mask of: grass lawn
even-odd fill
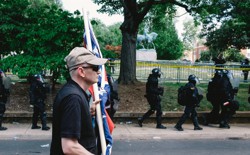
[[[184,85],[184,83],[178,83],[180,84],[174,83],[163,83],[165,84],[161,84],[164,88],[164,96],[163,94],[161,105],[162,103],[162,110],[165,111],[181,111],[183,110],[183,106],[180,106],[177,102],[177,92],[178,88],[182,85]],[[249,84],[247,83],[240,83],[239,90],[236,97],[236,100],[238,100],[240,104],[240,108],[239,111],[249,111],[250,109],[250,105],[248,102],[248,95],[249,97],[248,90]],[[203,99],[200,104],[200,107],[196,109],[198,110],[196,111],[210,111],[212,107],[211,103],[207,101],[206,96],[207,91],[207,87],[208,83],[201,83],[196,86],[199,88],[203,91]]]

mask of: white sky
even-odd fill
[[[97,10],[101,7],[96,4],[93,3],[92,0],[61,0],[63,4],[64,9],[69,10],[67,11],[74,12],[75,10],[79,10],[82,14],[82,10],[85,9],[88,11],[89,11],[89,16],[92,20],[92,18],[97,18],[101,20],[104,24],[108,26],[118,22],[123,22],[124,19],[122,15],[115,15],[109,16],[106,14],[97,13]],[[183,33],[183,21],[184,21],[191,18],[191,16],[187,14],[184,14],[186,15],[176,18],[176,28],[179,36],[181,36],[181,33]],[[181,15],[185,13],[185,10],[183,9],[178,9],[178,11],[177,15]]]
[[[178,33],[178,36],[181,37],[181,33],[183,33],[183,27],[184,29],[183,24],[184,23],[182,22],[187,21],[192,19],[192,16],[187,13],[186,12],[183,8],[178,8],[177,11],[177,15],[176,15],[177,17],[175,19],[175,23],[176,29]]]
[[[74,12],[75,10],[79,10],[82,14],[83,11],[81,10],[86,9],[86,11],[89,11],[89,15],[90,19],[95,18],[97,18],[101,20],[104,24],[108,26],[118,22],[122,22],[123,20],[123,16],[119,15],[115,15],[109,16],[107,14],[97,13],[97,10],[101,7],[96,4],[93,3],[92,0],[61,0],[63,4],[64,9],[69,10],[67,11]]]

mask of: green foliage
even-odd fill
[[[157,58],[163,60],[173,60],[177,59],[181,57],[183,53],[183,46],[176,33],[176,31],[170,30],[167,32],[162,32],[161,35],[160,34],[155,42],[157,54]],[[174,28],[173,26],[172,28]]]
[[[205,52],[201,52],[200,62],[201,61],[210,61],[211,57],[211,53],[208,51],[203,51]]]
[[[44,69],[45,63],[45,58],[39,57],[34,57],[29,55],[25,55],[21,54],[22,55],[12,56],[5,59],[3,59],[2,64],[3,69],[6,70],[7,68],[11,68],[13,73],[18,75],[20,78],[24,78],[28,76],[30,74],[36,74],[40,72]],[[34,63],[29,63],[32,62]]]
[[[25,30],[23,27],[26,21],[26,16],[25,12],[29,4],[27,0],[4,0],[0,1],[0,45],[1,49],[0,50],[1,54],[7,54],[12,51],[16,51],[17,52],[21,51],[20,45],[22,44],[20,40],[16,36],[19,34],[24,32]]]
[[[80,12],[78,10],[73,14],[70,13],[61,9],[57,5],[44,3],[39,4],[39,6],[32,3],[16,3],[20,0],[14,0],[14,2],[5,4],[0,3],[3,7],[0,8],[1,13],[6,9],[8,9],[8,14],[4,14],[4,19],[11,19],[10,22],[5,22],[5,27],[12,27],[13,23],[17,23],[15,29],[5,29],[0,26],[0,34],[3,34],[3,41],[2,41],[4,53],[8,53],[11,51],[16,51],[18,55],[12,56],[2,60],[3,68],[10,68],[15,73],[22,77],[26,76],[30,74],[38,73],[43,70],[49,70],[52,75],[52,80],[54,84],[59,76],[60,76],[62,68],[65,68],[65,63],[63,60],[66,55],[76,46],[81,46],[82,42],[83,26],[83,19],[79,16]],[[23,9],[18,12],[23,18],[17,18],[17,15],[13,16],[11,12],[17,12],[15,9],[19,7],[20,4]],[[20,31],[16,31],[17,28]]]
[[[108,45],[116,46],[121,45],[122,36],[120,31],[119,28],[120,23],[117,23],[107,27],[101,21],[97,19],[93,19],[91,23],[92,23],[95,34],[101,49],[103,56],[103,57],[108,58],[117,58],[120,56],[113,52],[115,51],[110,51],[104,48]]]
[[[223,52],[225,60],[229,62],[229,61],[234,62],[239,62],[243,59],[244,59],[245,56],[240,53],[240,51],[234,48],[230,48],[228,49]],[[213,50],[209,50],[211,51],[206,51],[201,53],[201,57],[200,60],[203,61],[209,61],[211,58],[216,57],[217,57],[218,53],[217,55],[217,52],[213,52]]]
[[[102,50],[102,54],[104,58],[118,58],[119,56],[115,53],[111,51],[107,50],[103,49],[105,50]]]
[[[224,52],[224,56],[226,61],[239,62],[243,59],[244,59],[244,55],[241,54],[239,50],[232,48],[230,48]]]
[[[99,19],[95,19],[91,22],[97,39],[100,45],[100,47],[105,47],[107,45],[121,45],[121,41],[122,37],[119,28],[120,23],[117,23],[113,25],[107,27],[107,26],[102,23]]]
[[[106,34],[106,37],[110,38],[108,39],[110,40],[107,40],[110,45],[121,45],[122,43],[122,36],[121,32],[119,28],[121,24],[122,23],[118,23],[108,26],[108,30],[109,30],[108,34]]]
[[[44,70],[49,71],[52,76],[52,81],[55,85],[56,80],[63,75],[67,79],[69,76],[65,66],[64,58],[75,46],[82,46],[83,26],[84,24],[79,11],[77,11],[73,14],[62,10],[54,1],[46,0],[36,1],[15,0],[11,1],[1,1],[0,6],[1,19],[0,32],[1,36],[0,40],[1,52],[6,55],[13,51],[17,52],[17,55],[13,55],[1,60],[1,69],[11,69],[13,73],[18,75],[20,77],[25,77],[31,74],[36,74]],[[117,54],[105,50],[104,48],[106,44],[121,45],[121,35],[118,28],[118,24],[110,26],[109,28],[99,21],[93,20],[92,22],[95,33],[103,52],[103,56],[108,57],[115,58]]]
[[[183,52],[183,46],[181,42],[178,37],[178,35],[174,26],[173,19],[173,13],[176,11],[170,6],[165,6],[161,5],[153,8],[151,12],[150,16],[145,24],[147,25],[151,25],[152,29],[152,31],[156,32],[158,35],[155,41],[154,42],[156,47],[157,55],[157,59],[168,60],[172,60],[177,59],[181,57]],[[165,11],[169,11],[170,15],[166,16]]]
[[[250,0],[245,0],[247,1],[228,1],[226,2],[228,3],[223,5],[227,5],[227,13],[225,12],[222,14],[217,15],[217,19],[222,19],[221,21],[221,25],[218,29],[215,24],[210,24],[212,23],[211,19],[206,19],[204,22],[205,26],[204,28],[203,35],[206,35],[207,41],[207,45],[211,49],[213,49],[219,51],[223,51],[229,48],[233,47],[239,49],[243,48],[250,47],[250,31],[249,33],[250,25],[250,21],[249,17],[250,11]]]
[[[219,0],[192,0],[170,1],[162,1],[164,0],[156,1],[152,0],[148,1],[140,0],[142,1],[134,1],[100,0],[94,0],[93,2],[101,6],[102,7],[98,11],[103,12],[110,14],[110,15],[120,13],[124,13],[124,21],[121,26],[122,33],[123,37],[123,48],[127,48],[122,50],[123,55],[121,58],[121,74],[118,80],[124,83],[132,83],[136,76],[135,71],[135,65],[132,65],[127,69],[128,63],[135,64],[135,49],[136,51],[135,41],[138,30],[138,27],[142,22],[148,13],[156,6],[172,6],[172,8],[179,7],[183,8],[189,13],[193,16],[196,24],[202,22],[205,29],[202,31],[206,34],[210,31],[214,30],[218,23],[222,23],[228,19],[237,17],[241,22],[245,22],[243,29],[244,29],[244,33],[248,41],[248,46],[249,44],[249,17],[249,0],[245,1]],[[177,58],[181,56],[180,52],[183,47],[174,38],[176,38],[174,33],[170,33],[171,35],[165,37],[159,37],[156,39],[163,41],[168,41],[168,43],[165,43],[164,47],[173,47],[167,50],[163,49],[157,49],[157,51],[162,52],[157,55],[161,59],[172,59]],[[163,10],[162,13],[169,15],[172,13],[172,9],[170,12]],[[233,38],[235,40],[238,38],[235,34]],[[160,42],[157,46],[160,47]],[[132,58],[132,60],[127,58],[127,57]],[[175,43],[175,46],[171,45]],[[223,42],[226,44],[228,42]],[[167,55],[163,54],[167,53]]]

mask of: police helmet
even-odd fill
[[[33,77],[37,80],[42,82],[43,83],[44,83],[44,79],[41,74],[35,74]]]
[[[214,76],[215,77],[222,77],[223,75],[223,71],[221,70],[216,70]]]
[[[190,76],[189,74],[188,81],[194,84],[198,83],[199,81],[197,77],[193,74],[191,74]]]
[[[162,76],[161,75],[161,72],[159,68],[155,68],[152,70],[152,74],[158,77]]]

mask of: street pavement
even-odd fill
[[[143,127],[140,127],[136,124],[129,122],[119,122],[121,123],[115,124],[115,128],[112,134],[113,140],[144,140],[155,139],[153,140],[162,139],[250,139],[250,124],[231,124],[231,129],[224,129],[218,128],[218,125],[206,126],[201,126],[204,129],[200,131],[193,131],[193,125],[188,123],[183,125],[184,131],[178,131],[174,129],[174,124],[163,124],[167,126],[167,129],[156,129],[155,124],[151,123],[147,124],[143,124]],[[19,123],[16,122],[12,123],[7,123],[2,124],[9,129],[5,131],[0,131],[0,140],[19,139],[51,139],[52,130],[46,131],[39,129],[31,129],[31,124],[25,123]],[[51,123],[47,125],[51,127]]]

